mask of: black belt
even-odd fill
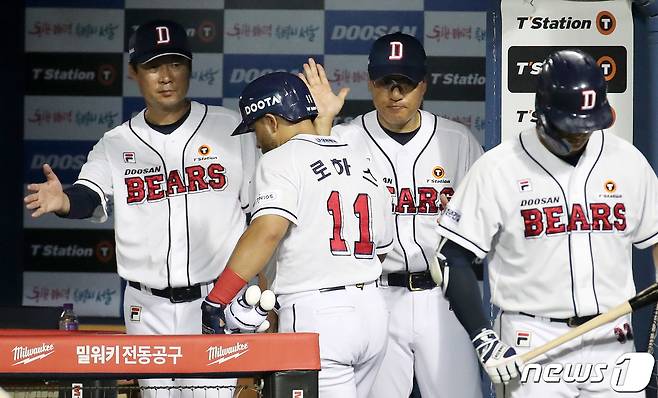
[[[138,282],[128,281],[128,285],[134,288],[162,298],[168,298],[172,303],[191,302],[202,297],[201,288],[214,282],[210,282],[200,283],[192,286],[171,288],[169,287],[162,289],[149,288]]]
[[[390,273],[386,275],[388,283],[388,286],[401,287],[405,287],[411,291],[419,291],[432,289],[438,286],[436,284],[433,280],[429,271],[424,271],[420,272],[413,272],[409,273],[405,272],[394,273]]]
[[[544,317],[552,322],[563,323],[567,324],[567,326],[572,327],[576,327],[581,325],[598,316],[599,314],[594,315],[584,316],[580,317],[576,316],[568,318],[560,318]],[[523,312],[519,312],[519,314],[530,317],[537,318],[541,318],[543,317]]]

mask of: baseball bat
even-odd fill
[[[638,309],[658,301],[658,283],[654,283],[627,301],[575,328],[561,336],[554,339],[536,348],[521,355],[521,359],[526,363],[550,350],[586,333],[602,325],[610,322],[618,318],[623,315],[630,313]]]

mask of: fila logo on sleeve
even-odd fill
[[[158,40],[157,39],[157,44],[166,44],[170,42],[170,37],[169,30],[167,26],[158,26],[156,28]]]

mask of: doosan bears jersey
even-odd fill
[[[181,126],[170,134],[164,135],[150,128],[144,119],[144,110],[128,121],[106,133],[89,154],[87,163],[83,166],[76,184],[86,185],[101,196],[102,208],[97,209],[94,218],[102,222],[108,217],[108,197],[113,197],[118,274],[125,279],[140,282],[151,288],[180,287],[215,280],[227,261],[233,247],[246,227],[245,214],[249,204],[248,187],[255,160],[253,136],[231,137],[230,133],[240,120],[238,114],[221,107],[208,106],[192,101],[190,114]],[[240,228],[225,228],[235,224]]]
[[[365,149],[372,158],[373,168],[381,174],[384,182],[393,198],[392,208],[395,215],[395,223],[399,232],[395,235],[393,252],[388,255],[383,264],[384,272],[414,272],[429,270],[428,260],[434,253],[438,239],[435,230],[438,218],[441,211],[440,195],[445,194],[449,199],[470,166],[483,152],[481,146],[465,126],[421,110],[421,126],[415,137],[405,145],[401,145],[384,132],[377,119],[377,112],[373,111],[354,119],[349,123],[336,126],[332,129],[332,135],[340,137],[357,148]]]
[[[575,167],[557,158],[543,146],[533,128],[487,152],[473,167],[450,202],[438,228],[439,233],[468,249],[481,258],[488,257],[492,302],[506,311],[519,311],[547,317],[562,318],[603,313],[635,294],[631,268],[631,246],[646,248],[658,242],[658,181],[654,172],[642,154],[630,144],[616,136],[599,131],[592,134],[585,150]]]
[[[268,278],[272,278],[271,289],[278,294],[289,294],[325,288],[371,282],[379,278],[382,269],[377,254],[385,254],[392,249],[393,236],[389,194],[378,175],[370,170],[368,162],[350,146],[335,137],[329,137],[299,134],[281,146],[263,155],[258,164],[254,179],[254,190],[253,219],[269,214],[279,215],[289,220],[291,224],[275,255],[268,266]]]

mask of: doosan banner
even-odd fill
[[[578,48],[592,55],[602,70],[608,85],[608,99],[614,110],[615,122],[608,131],[631,142],[633,138],[633,22],[630,0],[615,0],[600,2],[578,2],[563,0],[535,0],[531,2],[523,0],[503,0],[501,4],[502,21],[501,120],[501,140],[516,137],[520,131],[533,126],[536,120],[534,113],[535,81],[546,56],[553,51],[569,48]]]

